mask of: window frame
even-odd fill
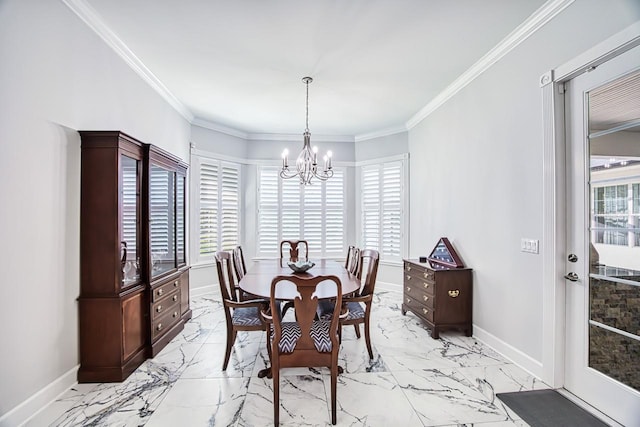
[[[388,265],[401,266],[408,253],[409,243],[409,235],[408,231],[409,223],[409,202],[408,198],[409,192],[409,154],[405,153],[400,155],[363,161],[356,164],[356,186],[360,199],[357,204],[357,216],[356,220],[357,230],[357,241],[362,250],[365,248],[364,235],[364,217],[365,213],[363,204],[364,200],[364,170],[373,166],[377,166],[380,171],[384,171],[385,164],[400,163],[400,196],[399,255],[391,257],[383,251],[381,247],[373,248],[369,247],[368,249],[374,249],[380,251],[380,263]],[[378,232],[378,240],[380,246],[383,241],[384,229],[382,222],[382,207],[383,203],[381,198],[378,205],[378,216],[380,219],[380,224]],[[382,188],[377,192],[382,196],[384,189]]]
[[[234,169],[237,173],[236,191],[237,199],[236,210],[237,214],[236,218],[237,224],[237,240],[233,246],[240,245],[243,237],[242,221],[243,215],[242,211],[243,191],[243,164],[236,161],[207,156],[197,155],[192,153],[192,159],[190,179],[192,188],[191,197],[190,219],[192,224],[190,227],[192,237],[190,239],[192,251],[190,265],[214,264],[213,253],[201,254],[201,233],[200,212],[201,208],[200,185],[202,165],[216,166],[217,192],[217,219],[216,227],[217,231],[216,240],[216,250],[222,250],[224,223],[220,220],[223,210],[224,201],[222,196],[223,172],[223,168],[229,168]],[[233,248],[227,248],[228,251]]]

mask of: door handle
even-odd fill
[[[575,282],[579,280],[579,278],[577,274],[573,272],[570,272],[564,276],[564,278],[570,281]]]

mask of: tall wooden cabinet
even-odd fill
[[[80,262],[81,276],[79,304],[80,356],[79,382],[107,382],[122,381],[148,357],[152,357],[183,328],[184,322],[191,317],[188,296],[188,267],[186,263],[186,165],[167,153],[151,145],[143,143],[119,131],[81,131],[81,213]]]

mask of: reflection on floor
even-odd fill
[[[344,327],[340,363],[346,372],[338,377],[338,426],[436,426],[477,425],[489,427],[527,425],[495,397],[495,393],[545,388],[546,385],[475,340],[458,332],[443,333],[440,340],[431,339],[427,328],[412,314],[402,316],[400,309],[402,294],[394,292],[378,292],[374,306],[372,336],[375,360],[369,361],[364,338],[356,339],[353,327]],[[213,294],[192,300],[194,317],[180,334],[156,357],[147,361],[122,384],[79,384],[30,420],[27,426],[74,426],[78,425],[125,426],[273,426],[273,398],[271,380],[258,378],[256,373],[268,363],[264,333],[256,332],[239,333],[229,367],[222,373],[226,325],[219,297]],[[328,399],[330,379],[326,368],[316,370],[302,369],[282,370],[280,425],[330,426]]]

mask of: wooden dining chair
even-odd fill
[[[379,261],[379,252],[375,250],[367,249],[360,250],[358,277],[362,283],[360,291],[354,296],[346,297],[343,300],[348,311],[347,318],[339,320],[341,325],[354,325],[357,337],[360,338],[359,324],[364,324],[365,340],[370,359],[373,359],[373,354],[370,337],[370,321],[373,299]],[[332,311],[327,309],[325,304],[321,304],[318,314],[319,318],[325,320],[331,319],[333,315]],[[366,265],[366,274],[363,281],[362,275]]]
[[[301,256],[301,250],[304,245],[304,259],[308,259],[309,249],[307,240],[282,240],[280,243],[280,259],[288,259],[292,261],[297,261]],[[288,248],[288,253],[284,252]]]
[[[239,245],[234,248],[232,252],[234,269],[237,282],[239,282],[243,278],[247,271],[242,249],[243,248]]]
[[[227,327],[225,356],[222,369],[224,372],[227,368],[234,342],[238,331],[266,331],[266,325],[263,320],[261,313],[267,306],[267,302],[263,300],[252,300],[240,301],[233,275],[232,268],[232,254],[224,251],[219,251],[214,254],[215,258]]]
[[[332,424],[336,425],[337,415],[337,405],[336,398],[337,386],[339,342],[338,333],[340,314],[342,303],[342,286],[338,277],[331,275],[306,278],[298,275],[276,276],[271,282],[270,301],[271,307],[277,307],[278,302],[276,296],[278,287],[287,282],[292,283],[296,286],[299,296],[293,301],[296,313],[296,321],[283,321],[277,316],[271,316],[267,313],[263,313],[265,321],[269,323],[269,340],[271,351],[271,372],[273,380],[274,403],[274,424],[279,426],[279,410],[280,406],[279,393],[279,374],[281,368],[296,367],[328,367],[331,372],[331,398]],[[318,299],[313,295],[320,282],[326,282],[322,286],[335,285],[337,298],[332,303],[331,320],[315,320],[318,303]]]
[[[345,269],[354,275],[358,275],[359,264],[360,250],[357,246],[349,245],[347,255],[345,262]]]

